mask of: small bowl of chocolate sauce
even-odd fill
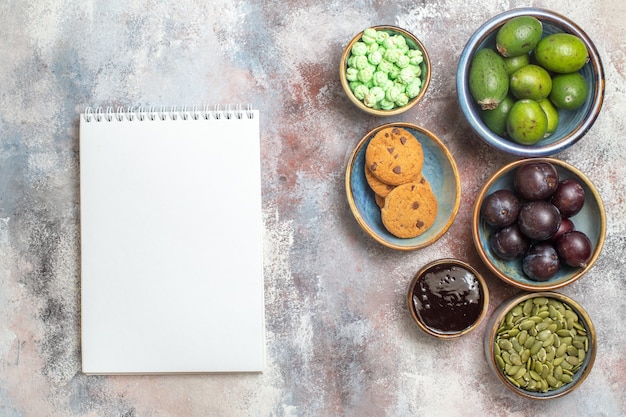
[[[471,265],[459,260],[446,258],[431,262],[420,269],[409,285],[407,300],[410,313],[415,322],[422,330],[431,335],[443,339],[454,338],[466,334],[478,326],[487,312],[489,300],[488,288],[483,278]]]

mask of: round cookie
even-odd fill
[[[417,178],[421,173],[424,161],[424,157],[422,147],[419,141],[409,132],[405,129],[398,127],[390,127],[379,130],[370,141],[366,149],[365,161],[372,174],[383,182],[392,185],[400,185],[411,181]]]
[[[385,202],[385,198],[380,196],[381,195],[375,194],[375,201],[378,207],[382,209],[384,206]]]
[[[366,164],[364,169],[366,181],[375,194],[383,198],[396,186],[385,183],[381,181],[375,176],[372,173]]]
[[[401,238],[411,238],[419,236],[428,230],[434,223],[437,215],[438,207],[436,198],[428,182],[425,179],[424,182],[414,182],[405,184],[398,186],[387,195],[384,206],[381,210],[381,215],[382,221],[387,230],[395,236]]]

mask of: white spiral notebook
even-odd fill
[[[201,108],[157,110],[150,109],[88,110],[80,116],[81,290],[81,330],[82,372],[89,374],[117,374],[261,372],[265,361],[264,306],[259,119],[258,109]]]

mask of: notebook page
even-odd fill
[[[260,163],[258,111],[254,111],[254,118],[231,119],[123,120],[88,122],[80,118],[82,280],[82,339],[83,373],[165,373],[262,371],[264,363],[264,342]]]

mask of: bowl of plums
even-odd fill
[[[553,158],[531,158],[514,161],[497,170],[488,180],[480,191],[474,206],[472,220],[472,233],[474,244],[481,259],[496,276],[508,284],[529,291],[540,291],[553,290],[568,285],[584,276],[592,267],[601,253],[606,233],[606,216],[602,199],[593,183],[580,170],[566,162]]]

